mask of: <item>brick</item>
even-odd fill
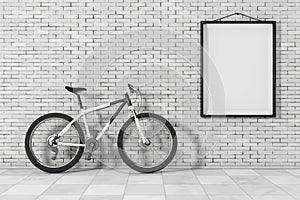
[[[68,0],[54,4],[45,0],[37,2],[16,3],[2,2],[0,8],[2,12],[0,28],[0,126],[4,134],[0,134],[0,166],[32,166],[25,155],[23,141],[24,131],[36,117],[51,111],[58,110],[74,115],[78,112],[77,99],[63,89],[65,85],[81,85],[88,88],[87,94],[82,96],[84,104],[89,107],[121,98],[127,82],[140,86],[144,102],[141,111],[154,112],[162,115],[175,125],[179,140],[178,151],[182,153],[173,165],[183,167],[191,166],[195,163],[209,167],[236,166],[299,166],[299,130],[300,104],[298,100],[300,96],[299,69],[300,56],[299,27],[299,6],[297,0],[255,1],[225,1],[208,0],[202,1],[178,0],[166,3],[144,1],[116,2],[94,2],[90,0],[85,3]],[[246,14],[266,20],[275,19],[278,23],[276,52],[277,56],[277,118],[240,118],[208,119],[200,118],[199,42],[199,21],[204,20],[212,20],[237,10],[246,10]],[[101,141],[104,150],[95,154],[105,165],[124,165],[118,156],[116,149],[110,148],[121,125],[129,116],[126,111],[119,116],[119,121],[110,128],[110,132]],[[99,122],[106,123],[113,109],[92,114],[88,119],[93,129],[97,129]],[[99,164],[98,158],[90,162],[81,159],[78,168],[91,167]],[[203,160],[199,161],[203,150],[207,154]]]

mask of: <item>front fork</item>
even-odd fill
[[[133,106],[131,105],[129,106],[128,107],[130,111],[131,111],[134,118],[135,123],[138,129],[138,132],[140,137],[140,141],[145,144],[147,145],[149,142],[149,141],[145,136],[140,124],[139,119],[137,118],[135,110]]]

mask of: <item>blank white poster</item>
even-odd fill
[[[273,29],[272,24],[258,24],[244,23],[240,24],[236,23],[230,24],[213,24],[204,24],[203,29],[203,81],[203,115],[210,115],[273,115],[273,109],[273,77]],[[223,90],[223,97],[219,97],[220,90]]]

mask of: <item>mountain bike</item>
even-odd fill
[[[77,96],[80,112],[77,116],[73,118],[65,114],[59,112],[46,114],[36,119],[30,126],[26,134],[25,141],[25,148],[27,156],[34,166],[46,172],[53,173],[57,173],[65,171],[74,166],[80,159],[86,148],[86,159],[91,161],[92,153],[99,148],[101,136],[105,133],[114,120],[127,104],[128,109],[132,116],[123,124],[118,134],[117,145],[119,154],[123,161],[131,168],[139,172],[146,173],[154,172],[162,169],[168,165],[172,160],[176,152],[177,146],[177,139],[175,130],[168,120],[158,115],[151,113],[142,113],[138,114],[132,104],[130,96],[133,93],[141,95],[139,89],[128,83],[129,92],[125,92],[124,98],[107,103],[88,109],[84,109],[79,93],[86,90],[86,88],[82,88],[66,86],[65,89]],[[105,125],[102,130],[97,133],[96,137],[92,137],[89,128],[86,117],[87,114],[110,107],[117,104],[121,104]],[[81,117],[84,125],[84,132],[78,122]]]

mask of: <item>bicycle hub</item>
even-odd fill
[[[57,139],[58,139],[60,138],[56,135],[50,135],[47,140],[47,144],[51,147],[53,147],[57,145]]]

